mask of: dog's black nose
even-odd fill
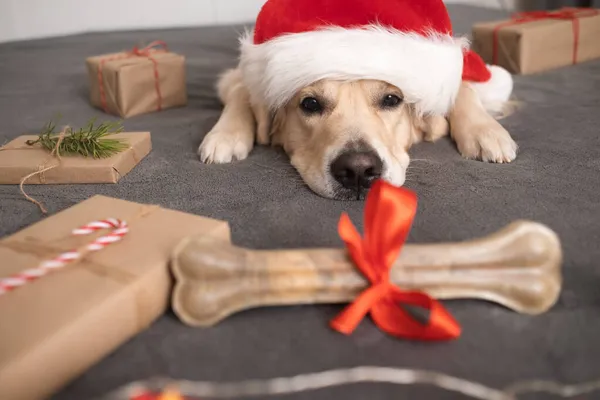
[[[343,153],[335,159],[331,165],[331,173],[336,180],[345,188],[359,191],[363,189],[368,189],[375,180],[381,177],[383,166],[382,162],[375,152],[371,151],[349,151]]]

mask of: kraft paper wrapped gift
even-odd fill
[[[135,48],[131,51],[93,56],[85,59],[89,77],[90,98],[91,104],[107,113],[120,116],[124,118],[186,105],[187,101],[185,63],[185,57],[167,50],[163,42],[156,42],[143,49]]]
[[[551,11],[526,12],[517,14],[511,19],[502,21],[486,22],[475,24],[472,29],[472,49],[478,53],[487,63],[499,65],[505,68],[513,74],[531,74],[576,64],[595,59],[600,57],[600,9],[575,9],[570,8]]]
[[[55,258],[64,252],[79,248],[110,232],[106,230],[83,236],[72,236],[71,231],[92,222],[109,218],[121,219],[129,224],[129,230],[120,241],[108,245],[103,249],[87,253],[84,257],[20,287],[0,294],[0,400],[39,400],[47,398],[145,328],[166,311],[169,304],[172,281],[168,266],[172,250],[179,241],[189,235],[204,234],[230,240],[228,223],[171,210],[102,196],[95,196],[0,241],[0,280],[39,266],[41,262]]]
[[[19,184],[23,178],[33,173],[54,165],[56,167],[33,176],[27,180],[26,184],[74,184],[97,183],[116,183],[148,155],[152,148],[150,132],[129,132],[111,135],[110,139],[118,139],[128,144],[128,148],[108,158],[98,159],[76,155],[62,155],[60,160],[38,144],[31,146],[25,143],[29,140],[37,139],[36,135],[27,135],[21,136],[6,144],[0,152],[0,184]]]

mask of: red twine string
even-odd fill
[[[535,11],[515,13],[510,20],[499,24],[495,28],[493,32],[493,64],[498,64],[498,38],[500,30],[506,27],[542,20],[551,19],[568,20],[572,21],[574,43],[573,50],[573,63],[577,65],[580,33],[579,18],[595,16],[600,14],[599,10],[592,8],[583,8],[565,7],[561,9],[552,11]]]
[[[101,60],[98,71],[98,79],[100,91],[100,99],[103,110],[108,113],[108,108],[104,84],[103,73],[104,64],[111,61],[136,57],[147,57],[153,64],[155,85],[158,101],[157,108],[158,112],[162,110],[162,97],[160,87],[160,80],[157,60],[151,55],[157,52],[167,52],[168,50],[166,43],[162,41],[155,41],[140,50],[136,45],[132,50],[112,57],[105,58]]]
[[[407,189],[398,188],[379,180],[373,186],[367,198],[365,208],[365,233],[362,239],[346,213],[342,215],[338,226],[339,233],[358,269],[367,277],[371,284],[359,297],[331,322],[332,328],[346,335],[351,334],[369,312],[375,323],[384,331],[394,336],[411,339],[430,340],[450,340],[460,336],[461,328],[445,308],[438,302],[425,293],[414,291],[410,292],[401,290],[390,282],[390,270],[397,259],[410,230],[417,208],[417,196]],[[418,321],[399,305],[401,304],[421,307],[430,310],[429,322],[425,323]]]

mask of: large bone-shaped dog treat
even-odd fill
[[[184,239],[174,252],[172,266],[176,281],[172,304],[175,312],[184,323],[194,326],[211,326],[234,313],[254,307],[284,305],[350,302],[370,284],[357,269],[344,249],[252,250],[237,247],[225,241],[205,236],[195,236]],[[458,243],[436,244],[406,244],[391,272],[391,280],[402,289],[424,291],[437,299],[480,299],[498,303],[521,313],[538,314],[548,310],[558,298],[562,282],[561,275],[562,249],[557,235],[544,225],[527,221],[517,221],[492,235],[476,240]]]

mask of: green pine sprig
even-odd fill
[[[95,126],[95,118],[89,121],[86,127],[75,130],[69,127],[65,128],[65,135],[59,146],[58,150],[60,155],[80,155],[85,157],[102,158],[106,158],[118,153],[126,149],[129,146],[121,140],[107,138],[124,130],[120,122],[104,122]],[[38,143],[44,148],[49,151],[53,151],[58,143],[60,133],[55,132],[55,123],[51,120],[39,135],[37,140],[30,140],[26,142],[29,145],[34,145]]]

